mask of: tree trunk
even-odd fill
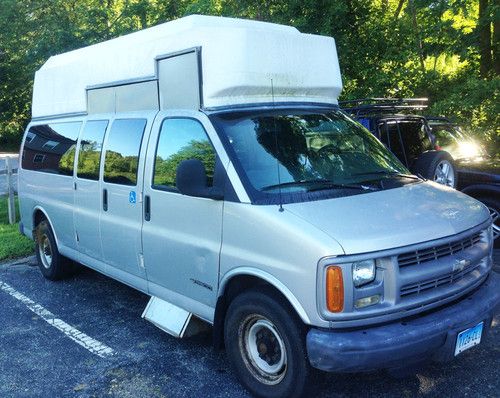
[[[405,0],[399,0],[399,2],[396,10],[394,15],[394,19],[398,19],[402,9],[405,2]]]
[[[422,72],[425,72],[425,68],[423,48],[423,43],[420,30],[418,23],[417,16],[417,11],[413,0],[409,0],[409,10],[411,14],[413,27],[415,31],[417,46],[417,52],[419,57],[420,65]]]
[[[496,75],[500,75],[500,0],[493,0],[494,7],[493,18],[493,36],[492,45],[494,65],[494,71]]]
[[[488,0],[479,0],[479,18],[478,22],[479,30],[479,39],[480,61],[480,73],[482,78],[487,77],[489,73],[492,69],[492,57],[491,34],[491,22],[489,13]]]

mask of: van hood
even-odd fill
[[[345,254],[356,254],[395,248],[423,242],[454,235],[476,226],[488,220],[490,216],[485,206],[476,200],[460,192],[433,182],[424,182],[404,186],[404,187],[321,201],[287,204],[284,209],[309,222],[337,241],[343,247]]]

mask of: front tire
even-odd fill
[[[59,253],[53,232],[47,220],[43,220],[36,226],[36,245],[35,250],[39,268],[44,277],[50,280],[59,280],[65,277],[70,273],[71,267],[71,261],[63,256]]]
[[[311,371],[305,347],[305,327],[293,311],[282,298],[267,289],[246,291],[238,296],[231,302],[226,315],[224,330],[226,351],[240,381],[252,394],[258,397],[299,397],[304,394]]]

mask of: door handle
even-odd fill
[[[150,196],[148,195],[146,195],[144,199],[144,217],[146,221],[150,221],[151,217],[151,205]]]
[[[108,210],[108,194],[107,189],[103,189],[103,210],[106,211]]]

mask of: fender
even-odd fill
[[[288,288],[280,281],[272,275],[259,269],[251,267],[238,267],[233,269],[232,269],[224,275],[219,285],[218,298],[224,294],[227,284],[233,277],[242,275],[249,276],[253,276],[261,279],[267,282],[281,292],[292,306],[305,324],[310,324],[310,319],[302,306],[298,300]]]
[[[486,184],[472,184],[474,185],[469,185],[460,191],[471,196],[475,193],[491,193],[500,194],[500,185]]]
[[[52,232],[55,238],[57,247],[60,247],[60,245],[57,234],[53,226],[53,224],[50,218],[45,210],[39,205],[38,205],[33,208],[32,215],[32,222],[33,228],[32,232],[33,240],[36,240],[35,233],[34,234],[35,228],[35,223],[34,216],[37,211],[41,211],[44,215],[46,219],[47,219],[52,230]]]

